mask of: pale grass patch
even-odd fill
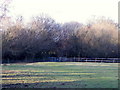
[[[107,64],[99,63],[95,63],[95,65],[93,63],[89,63],[89,65],[86,61],[85,63],[66,63],[63,65],[73,65],[84,66],[111,66],[111,64]],[[118,64],[116,64],[116,67],[118,67]]]
[[[46,65],[49,66],[62,66],[60,65]]]
[[[11,77],[7,78],[1,78],[4,79],[12,79],[10,80],[15,79],[19,79],[17,80],[24,79],[34,79],[38,78],[36,79],[43,78],[48,78],[46,77],[16,77],[18,78],[14,77]]]
[[[11,84],[22,83],[35,83],[48,82],[68,82],[77,81],[75,80],[41,80],[37,81],[30,79],[32,80],[5,80],[1,83],[7,84]]]
[[[70,75],[78,75],[83,74],[87,75],[92,74],[96,74],[94,73],[70,73]]]
[[[29,64],[25,64],[28,65],[33,65],[35,63],[27,63]]]
[[[38,82],[68,82],[77,81],[75,80],[45,80],[41,81]]]
[[[22,73],[35,72],[44,72],[44,70],[39,71],[41,70],[5,70],[1,72],[3,73],[7,73],[5,74],[12,73]]]
[[[0,74],[3,75],[7,76],[12,75],[27,75],[27,73],[8,73],[6,74]]]
[[[81,64],[64,64],[67,65],[83,65]]]
[[[111,66],[109,65],[99,65],[102,66]]]
[[[83,63],[66,63],[63,65],[83,65]]]

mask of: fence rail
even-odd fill
[[[93,62],[106,63],[120,63],[120,59],[118,58],[81,58],[75,57],[71,58],[63,57],[50,57],[41,59],[36,59],[30,60],[32,59],[24,60],[18,61],[20,62]],[[1,63],[12,63],[19,62],[15,60],[5,60]]]
[[[74,58],[66,58],[66,57],[50,57],[48,60],[45,60],[45,61],[48,61],[48,62],[101,62],[102,63],[103,62],[103,63],[120,63],[120,59],[119,58],[76,58],[75,56]],[[43,61],[44,61],[44,60]]]

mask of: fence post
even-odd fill
[[[113,64],[115,60],[113,58]]]
[[[102,64],[102,60],[101,58],[101,62]]]
[[[73,60],[75,63],[75,57],[74,55],[74,60]]]

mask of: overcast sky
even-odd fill
[[[96,17],[103,16],[108,17],[116,21],[118,20],[118,1],[120,0],[13,0],[13,2],[12,4],[14,8],[12,8],[12,12],[11,10],[12,15],[21,15],[28,21],[31,16],[34,16],[38,14],[43,13],[47,14],[53,18],[58,22],[62,22],[76,21],[84,23],[93,16],[98,16]]]

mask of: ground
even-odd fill
[[[19,63],[7,65],[3,65],[2,70],[2,80],[3,88],[117,88],[118,86],[118,64],[116,63],[92,63],[74,62],[38,62],[36,63]]]

